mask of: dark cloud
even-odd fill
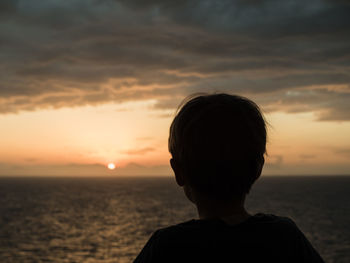
[[[1,1],[0,9],[0,112],[4,113],[52,107],[70,107],[88,104],[94,105],[113,101],[118,103],[133,100],[158,99],[157,108],[174,108],[182,96],[199,91],[219,91],[235,93],[256,97],[269,110],[283,109],[287,111],[316,111],[320,120],[350,120],[349,98],[350,70],[350,6],[348,1],[324,1],[318,0],[306,1],[231,1],[198,0],[186,1],[97,0],[51,1]],[[346,91],[335,89],[330,91],[328,86],[347,86]]]
[[[12,15],[16,12],[17,6],[18,1],[14,0],[3,0],[1,1],[0,2],[0,19],[4,19]]]
[[[300,88],[291,89],[274,94],[270,99],[276,101],[273,103],[268,99],[260,97],[260,101],[266,111],[283,111],[292,113],[299,112],[306,112],[315,111],[317,119],[321,121],[339,121],[350,120],[350,107],[349,103],[350,99],[350,85],[346,85],[335,89],[334,86],[329,86],[314,88]]]

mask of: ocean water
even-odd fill
[[[151,177],[144,178],[0,178],[0,262],[132,262],[154,230],[197,217],[195,208],[185,197],[172,178]],[[350,176],[271,177],[265,176],[257,182],[247,200],[247,209],[252,213],[261,212],[287,216],[293,219],[325,260],[326,262],[349,263],[350,259]]]

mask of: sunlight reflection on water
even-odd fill
[[[138,253],[152,233],[158,228],[181,222],[196,217],[196,211],[193,205],[186,200],[180,188],[176,187],[174,180],[167,178],[118,178],[62,179],[55,178],[47,179],[12,179],[0,178],[0,256],[1,262],[131,262]],[[348,205],[349,197],[350,178],[341,177],[289,178],[265,177],[255,186],[247,202],[250,211],[272,213],[291,217],[303,231],[327,262],[350,262],[350,232],[348,224],[350,213]]]

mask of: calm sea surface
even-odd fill
[[[32,178],[22,179],[0,178],[0,262],[131,262],[155,229],[197,217],[195,207],[186,200],[180,188],[178,188],[172,178],[82,178],[78,179],[66,178]],[[350,262],[350,177],[332,176],[313,177],[262,177],[254,187],[247,201],[248,210],[253,213],[259,212],[272,213],[292,218],[327,262]]]

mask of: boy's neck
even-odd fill
[[[227,223],[227,224],[232,225],[239,224],[247,219],[251,216],[244,207],[244,198],[241,200],[223,204],[218,202],[214,202],[206,200],[197,201],[196,204],[199,218],[204,220],[209,219],[220,219]]]

